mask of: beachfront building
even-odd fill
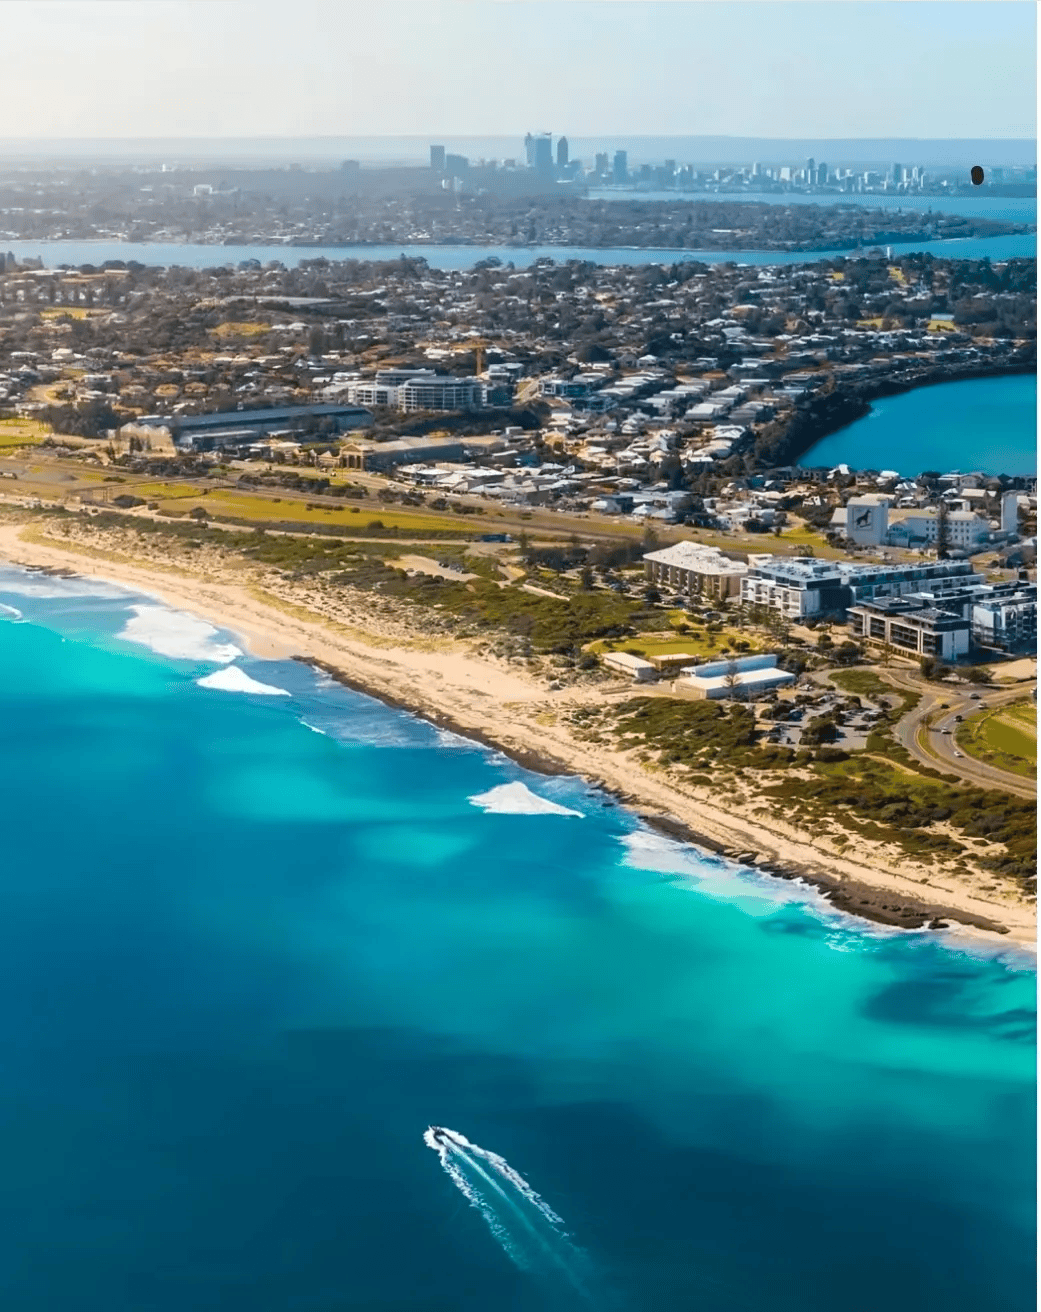
[[[657,678],[658,672],[652,663],[632,653],[622,651],[605,653],[602,658],[604,666],[637,682],[648,682]]]
[[[669,547],[646,554],[643,558],[648,582],[658,587],[679,592],[689,597],[703,597],[721,600],[740,594],[742,580],[748,571],[748,566],[742,561],[730,559],[717,549],[690,541],[682,541]]]
[[[796,676],[777,667],[777,654],[762,654],[710,663],[682,670],[674,683],[676,689],[700,699],[720,699],[729,698],[752,700],[768,691],[793,684]]]
[[[870,644],[887,645],[917,656],[933,656],[946,661],[955,661],[969,652],[971,622],[953,611],[941,610],[915,598],[897,598],[882,601],[867,602],[851,607],[848,613],[848,622],[852,639]]]
[[[844,561],[752,555],[750,559],[748,572],[741,582],[741,601],[748,606],[772,608],[793,621],[828,614],[840,614],[856,603],[927,591],[939,597],[982,581],[968,561],[936,561],[910,565],[883,566]]]

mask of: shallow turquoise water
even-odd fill
[[[0,876],[0,1148],[0,1301],[25,1312],[114,1309],[540,1309],[550,1307],[756,1309],[1025,1309],[1032,1306],[1034,971],[1013,955],[974,953],[928,935],[877,933],[822,906],[811,896],[647,833],[578,780],[544,778],[318,678],[305,666],[234,658],[239,669],[288,697],[224,692],[195,682],[223,668],[231,640],[116,590],[0,574],[0,600],[23,614],[0,624],[5,859]],[[535,1195],[477,1149],[442,1160],[422,1140],[428,1124],[447,1126],[518,1171]],[[534,813],[533,796],[580,815]]]
[[[846,463],[853,469],[891,469],[911,478],[924,471],[979,471],[993,475],[1028,475],[1037,473],[1037,377],[1031,374],[944,383],[873,401],[871,413],[813,446],[798,463],[808,468]]]

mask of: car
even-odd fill
[[[956,749],[953,751],[953,755],[957,758],[962,758],[963,754]]]
[[[949,703],[940,703],[940,709],[949,709]]]
[[[963,722],[963,718],[960,714],[955,716],[955,721],[959,723]]]
[[[979,700],[982,694],[975,692],[970,695],[970,699],[975,700]]]
[[[950,728],[943,728],[939,731],[943,734],[949,735],[951,732]]]

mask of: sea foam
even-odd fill
[[[516,781],[511,783],[499,785],[482,794],[474,795],[468,799],[471,804],[481,808],[487,813],[529,815],[552,814],[584,818],[582,812],[572,809],[536,795],[522,782]]]
[[[93,598],[104,599],[125,599],[132,590],[109,582],[73,576],[59,576],[8,568],[0,570],[0,592],[36,599]]]
[[[227,692],[275,696],[290,696],[286,689],[260,682],[252,678],[236,665],[230,665],[225,668],[197,680],[197,684],[201,687]]]
[[[218,630],[205,621],[186,613],[155,604],[136,604],[130,607],[134,613],[118,636],[124,640],[148,647],[157,654],[173,658],[228,664],[243,653],[235,644],[214,642]]]

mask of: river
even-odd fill
[[[280,244],[228,246],[169,242],[123,242],[115,240],[0,241],[0,246],[20,259],[40,257],[47,268],[101,263],[111,260],[138,260],[141,264],[201,268],[235,264],[245,260],[278,261],[290,268],[321,256],[335,260],[388,261],[404,256],[425,258],[431,267],[446,270],[469,269],[480,260],[495,258],[523,269],[543,258],[563,262],[580,260],[602,265],[640,265],[695,260],[710,264],[730,262],[759,266],[802,264],[854,255],[848,250],[786,252],[770,251],[704,251],[634,248],[595,248],[564,246],[434,245],[413,243],[325,247],[297,247]],[[1013,258],[1036,259],[1036,233],[992,237],[891,244],[893,255],[927,252],[938,258],[1003,261]]]

